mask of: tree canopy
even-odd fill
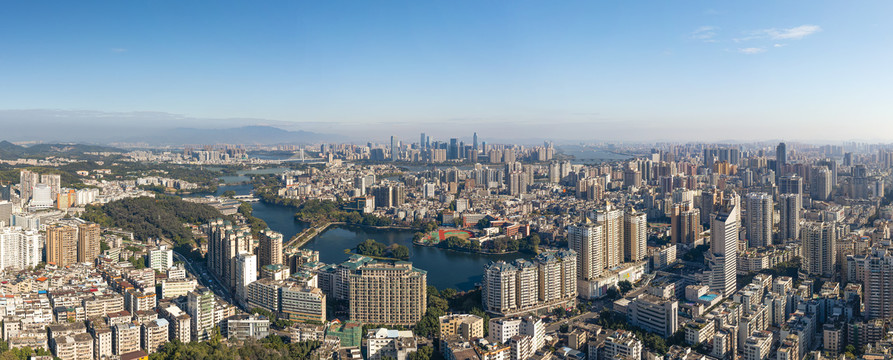
[[[361,255],[375,257],[384,257],[402,260],[409,260],[409,250],[406,246],[399,244],[393,244],[389,246],[371,239],[368,239],[357,245],[356,252]]]
[[[187,223],[196,224],[201,224],[223,216],[219,211],[208,205],[189,202],[185,201],[178,197],[159,195],[154,198],[148,197],[129,198],[118,200],[101,205],[88,205],[82,215],[83,219],[97,223],[104,227],[117,227],[133,232],[136,239],[142,241],[146,241],[151,238],[167,238],[172,240],[177,244],[190,244],[193,239],[191,230],[183,225]]]
[[[251,204],[247,202],[244,202],[239,206],[238,211],[241,215],[245,217],[248,223],[251,228],[252,233],[256,235],[260,232],[268,228],[267,224],[264,220],[257,217],[253,216],[253,208]]]
[[[482,243],[477,241],[469,240],[464,240],[455,236],[451,236],[437,244],[438,247],[456,250],[476,252],[483,251],[492,253],[521,252],[532,254],[537,254],[539,250],[540,237],[534,233],[533,235],[519,239],[514,239],[506,237],[495,238]]]
[[[33,349],[29,347],[19,348],[10,348],[8,343],[6,341],[0,340],[0,360],[26,360],[30,359],[31,355],[46,356],[53,356],[50,352],[41,348]]]
[[[163,345],[160,351],[150,355],[150,360],[190,360],[195,359],[200,360],[209,359],[246,359],[282,360],[289,359],[310,359],[312,354],[321,345],[319,341],[309,341],[294,343],[286,343],[281,336],[272,335],[258,341],[248,340],[240,346],[232,346],[216,341],[193,342],[183,343],[178,340],[171,341]]]

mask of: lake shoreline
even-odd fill
[[[253,215],[265,221],[272,230],[283,233],[285,239],[290,239],[303,232],[308,235],[301,239],[299,248],[319,251],[319,261],[328,264],[339,264],[345,261],[349,255],[345,254],[344,250],[353,248],[368,238],[387,245],[400,244],[410,248],[410,261],[416,267],[428,271],[427,284],[441,288],[452,288],[461,291],[474,290],[475,286],[483,281],[483,268],[492,261],[503,261],[510,262],[521,257],[527,259],[533,256],[525,253],[503,254],[490,254],[461,251],[443,251],[452,249],[436,248],[429,246],[415,246],[412,241],[415,232],[420,230],[405,226],[368,226],[360,224],[332,224],[327,226],[318,233],[305,232],[311,224],[297,221],[294,217],[295,209],[290,206],[260,201],[253,204]],[[228,190],[233,190],[239,195],[250,195],[253,190],[252,184],[244,182],[223,186],[218,189],[218,195]],[[323,221],[318,225],[326,225]],[[292,252],[297,250],[291,247]]]
[[[355,249],[345,249],[345,254],[349,256],[356,255],[370,258],[381,261],[395,262],[406,261],[410,261],[407,259],[401,259],[389,257],[379,256],[366,255],[360,254],[355,251]]]
[[[409,226],[402,226],[394,225],[380,226],[360,224],[355,224],[344,222],[327,222],[323,224],[315,226],[311,224],[309,228],[295,235],[285,243],[286,247],[299,249],[303,245],[321,235],[333,226],[339,226],[348,227],[353,226],[363,228],[381,230],[421,230],[421,229]],[[302,236],[307,236],[307,238],[300,241],[297,240]],[[315,234],[311,235],[306,235],[311,231],[315,231]]]
[[[415,241],[412,241],[413,244],[420,246],[452,251],[463,253],[477,254],[488,255],[507,255],[520,254],[520,251],[502,252],[473,251],[458,249],[440,247],[435,244],[428,244]]]

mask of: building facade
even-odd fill
[[[78,236],[76,227],[60,225],[56,225],[47,227],[46,234],[46,258],[47,262],[62,267],[77,263],[77,252]]]
[[[836,253],[837,231],[835,224],[824,222],[809,222],[804,225],[802,232],[804,268],[810,275],[826,277],[830,278],[834,276],[836,265]]]
[[[772,245],[773,243],[772,237],[773,233],[773,213],[774,211],[772,197],[765,193],[749,193],[746,198],[746,229],[748,242],[748,246],[757,248]]]
[[[779,241],[795,241],[800,239],[800,210],[802,207],[802,195],[787,193],[779,196],[779,206],[780,210],[779,221]]]
[[[585,281],[599,277],[605,267],[602,256],[603,227],[599,224],[593,223],[587,220],[584,224],[567,226],[567,234],[568,245],[570,249],[575,251],[577,255],[577,259],[576,264],[578,276]]]
[[[521,259],[508,263],[502,261],[492,262],[484,267],[484,272],[482,300],[485,311],[495,315],[508,316],[566,306],[573,306],[577,295],[576,253],[570,249],[554,252],[543,252],[532,261]]]
[[[705,254],[708,261],[709,271],[709,282],[711,290],[719,293],[726,297],[731,296],[736,290],[737,253],[738,245],[738,210],[737,206],[732,205],[719,211],[712,219],[710,252]]]
[[[627,312],[630,324],[659,335],[666,338],[672,336],[678,329],[678,302],[674,300],[665,300],[649,294],[642,294],[630,302]]]
[[[77,262],[93,262],[100,254],[100,225],[93,223],[78,224]]]
[[[350,319],[358,322],[377,324],[412,325],[419,321],[425,313],[427,304],[427,272],[413,267],[411,263],[405,262],[399,262],[395,264],[371,262],[360,267],[349,275],[350,286],[349,297]]]

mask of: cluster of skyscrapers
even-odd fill
[[[423,132],[418,143],[404,143],[395,136],[390,136],[390,142],[382,146],[376,146],[371,143],[367,143],[368,159],[375,161],[399,161],[437,163],[450,162],[469,162],[510,163],[527,159],[537,163],[552,160],[555,154],[555,150],[551,143],[547,142],[542,146],[531,147],[499,145],[489,145],[485,142],[479,142],[477,133],[473,134],[471,144],[456,138],[452,138],[447,141],[433,141]],[[324,146],[321,152],[326,153]]]
[[[568,247],[576,252],[578,275],[582,280],[590,280],[600,277],[603,271],[617,266],[624,262],[634,262],[643,260],[647,253],[647,220],[645,214],[631,210],[615,209],[608,203],[603,209],[595,210],[586,217],[584,223],[568,226],[567,231]]]
[[[275,269],[282,268],[284,264],[283,239],[281,234],[268,229],[258,232],[256,241],[249,226],[237,226],[226,220],[218,219],[204,225],[208,241],[207,263],[208,269],[222,281],[224,286],[235,294],[237,299],[246,305],[249,293],[248,288],[250,284],[258,280],[258,273],[275,273]]]

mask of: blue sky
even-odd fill
[[[93,124],[138,122],[128,113],[159,112],[159,121],[135,126],[269,124],[288,128],[380,138],[392,133],[414,140],[419,132],[457,136],[476,130],[487,137],[637,140],[750,139],[892,139],[893,51],[893,1],[768,1],[726,2],[708,1],[150,1],[7,1],[0,5],[0,122],[50,109],[54,117]]]

